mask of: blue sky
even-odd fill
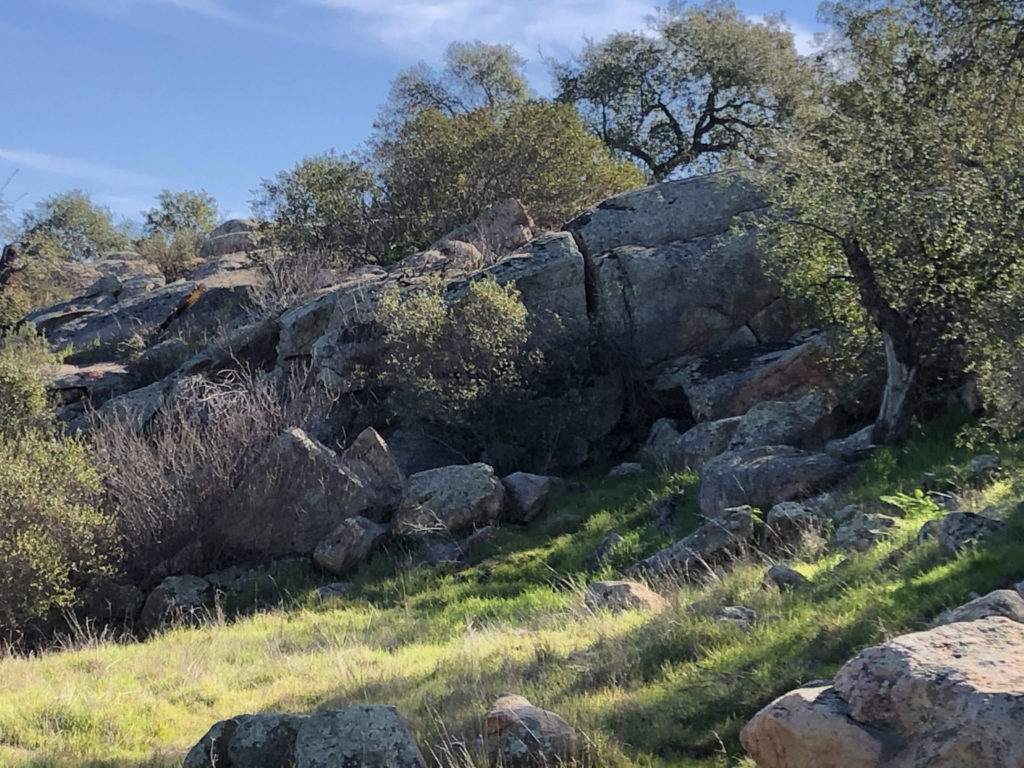
[[[18,213],[48,195],[80,187],[120,217],[137,218],[161,189],[207,189],[230,217],[247,215],[250,192],[260,181],[306,156],[331,148],[344,152],[356,149],[368,135],[394,74],[420,60],[435,64],[453,39],[513,44],[531,62],[528,69],[533,87],[544,94],[551,87],[542,56],[567,57],[588,37],[598,39],[613,31],[639,29],[658,0],[271,0],[0,0],[0,38],[4,55],[0,89],[0,184],[14,173],[3,194]],[[787,0],[763,3],[738,0],[738,8],[752,16],[783,12],[803,49],[814,32],[816,3]]]

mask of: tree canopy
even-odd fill
[[[164,188],[157,197],[158,205],[144,212],[143,237],[136,242],[136,247],[146,256],[156,263],[168,279],[178,279],[197,263],[199,251],[203,238],[217,225],[218,209],[216,200],[204,190],[196,191],[186,190],[175,193]]]
[[[86,193],[79,190],[51,196],[38,203],[23,215],[18,235],[22,251],[33,258],[46,258],[62,261],[86,262],[129,246],[128,237],[114,225],[110,209],[94,204]]]
[[[691,8],[675,1],[651,20],[649,33],[615,33],[602,41],[588,43],[577,59],[553,67],[559,100],[577,105],[587,125],[615,152],[638,163],[656,183],[679,169],[709,170],[716,167],[728,156],[762,159],[770,134],[786,123],[807,93],[808,76],[793,47],[792,36],[778,17],[753,22],[730,3],[714,0]]]
[[[824,8],[837,34],[835,47],[821,57],[824,98],[816,110],[775,144],[779,165],[761,174],[774,211],[769,243],[776,275],[796,294],[819,297],[824,316],[852,332],[865,325],[880,334],[886,355],[887,383],[874,434],[877,442],[897,442],[907,435],[925,368],[943,376],[971,369],[981,375],[993,402],[1016,400],[993,384],[1021,354],[1024,265],[1020,257],[1024,236],[1024,117],[1017,93],[1024,70],[1020,12],[999,1],[906,0],[900,3],[833,3]],[[1016,422],[1024,422],[1018,405]]]

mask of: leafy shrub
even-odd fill
[[[50,419],[49,404],[45,381],[40,370],[56,365],[60,360],[49,351],[45,339],[28,328],[7,335],[0,340],[0,433],[13,439],[29,430],[43,427]]]

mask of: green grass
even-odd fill
[[[0,766],[136,768],[173,765],[213,722],[238,713],[275,710],[303,713],[361,703],[395,704],[404,713],[425,753],[440,754],[464,742],[473,754],[483,715],[499,693],[516,691],[574,723],[583,735],[582,766],[724,766],[744,763],[737,732],[759,707],[800,683],[830,676],[859,649],[900,633],[924,627],[940,611],[1024,577],[1024,514],[1006,507],[1010,529],[992,546],[943,562],[931,544],[917,545],[913,537],[934,506],[910,503],[892,541],[847,559],[809,547],[797,567],[812,579],[808,588],[788,595],[762,587],[762,573],[770,561],[754,554],[704,584],[659,584],[672,606],[660,614],[593,615],[581,605],[585,585],[675,540],[696,525],[696,478],[689,474],[608,480],[596,471],[575,479],[588,490],[562,490],[539,519],[524,529],[510,525],[459,566],[410,568],[411,553],[399,541],[355,575],[353,591],[321,603],[314,588],[327,580],[310,567],[282,569],[244,595],[235,596],[202,628],[170,630],[143,643],[109,644],[0,661]],[[967,457],[948,446],[957,426],[951,420],[922,429],[905,448],[865,464],[848,491],[856,501],[902,493],[911,499],[924,471],[964,477]],[[1021,462],[1007,449],[1005,471],[985,488],[958,487],[964,503],[976,508],[1017,496]],[[727,603],[748,605],[768,617],[749,631],[716,623],[711,614]],[[656,531],[650,512],[653,501],[678,490],[685,494],[668,535]],[[587,572],[586,555],[613,529],[627,540],[599,572]]]

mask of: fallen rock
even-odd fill
[[[216,522],[220,539],[227,548],[267,554],[311,554],[320,542],[329,536],[343,519],[359,516],[374,518],[377,514],[372,503],[372,497],[360,477],[331,450],[313,439],[300,429],[294,428],[283,433],[271,443],[243,479],[227,507],[228,511]]]
[[[349,766],[361,768],[426,768],[426,763],[404,720],[396,708],[389,706],[357,706],[312,714],[301,723],[295,742],[295,768],[343,768]]]
[[[794,590],[799,588],[808,583],[808,579],[802,574],[791,567],[780,564],[776,564],[768,568],[764,575],[764,582],[768,584],[772,584],[781,590]]]
[[[753,534],[753,509],[747,505],[726,510],[720,518],[710,520],[693,532],[674,544],[635,564],[625,571],[627,575],[651,574],[656,576],[674,573],[683,576],[706,574],[716,565],[733,556],[746,547]]]
[[[557,479],[553,477],[532,474],[521,472],[516,472],[502,479],[506,495],[506,516],[513,521],[526,524],[533,520],[542,509],[555,484]]]
[[[1024,600],[1017,591],[1008,589],[996,590],[940,615],[935,623],[939,625],[973,621],[993,616],[1001,616],[1019,623],[1024,623]]]
[[[837,528],[829,542],[830,548],[834,550],[864,552],[878,543],[891,537],[892,529],[897,525],[897,520],[891,516],[875,513],[864,513],[855,516]]]
[[[151,632],[167,624],[174,623],[194,624],[202,620],[213,598],[212,586],[204,579],[191,575],[167,577],[148,595],[140,615],[140,625],[146,632]]]
[[[534,706],[525,697],[505,693],[497,700],[484,718],[483,729],[483,743],[490,763],[504,766],[526,766],[535,767],[567,764],[575,753],[577,739],[575,731],[564,719],[554,713]]]
[[[628,610],[637,610],[658,611],[668,607],[669,603],[666,599],[643,584],[633,581],[619,580],[621,581],[602,581],[593,583],[588,587],[584,597],[584,604],[591,611],[606,609],[615,614]]]
[[[505,498],[504,487],[489,465],[478,463],[469,465],[444,467],[417,473],[410,477],[394,522],[395,532],[420,535],[442,532],[453,534],[469,533],[475,528],[496,524],[502,514]]]
[[[720,516],[724,510],[744,504],[764,509],[780,502],[805,497],[834,483],[846,473],[845,465],[840,460],[822,453],[810,453],[787,446],[764,446],[724,452],[706,463],[701,472],[701,485],[699,495],[699,507],[704,516],[711,518]]]
[[[964,549],[982,542],[994,534],[1001,532],[1005,527],[1004,523],[980,514],[965,512],[951,512],[943,519],[938,534],[938,548],[941,553],[950,557],[954,556]]]
[[[815,390],[793,401],[764,400],[756,403],[741,416],[729,446],[731,450],[769,445],[789,445],[806,449],[823,447],[832,429],[830,418],[835,405],[835,399],[823,390]]]
[[[823,516],[817,508],[797,502],[787,501],[772,506],[765,518],[765,527],[762,537],[762,546],[769,543],[778,544],[787,544],[799,541],[806,533],[820,530],[824,521]]]
[[[342,461],[359,477],[368,493],[370,507],[374,512],[374,518],[383,518],[396,509],[401,499],[405,483],[405,476],[389,449],[388,445],[375,429],[367,427],[356,438],[341,454]]]
[[[759,712],[740,732],[740,742],[761,768],[880,768],[892,764],[885,761],[888,751],[884,736],[852,719],[848,707],[830,685],[797,689],[780,697]]]
[[[341,575],[346,573],[366,561],[370,555],[387,533],[387,529],[363,517],[357,516],[342,521],[329,536],[318,544],[313,552],[313,559],[315,563],[332,574]]]

